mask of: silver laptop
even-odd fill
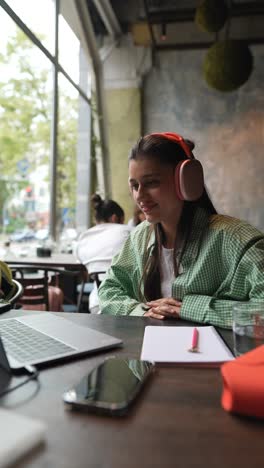
[[[44,312],[37,315],[30,315],[17,318],[3,319],[0,320],[0,335],[9,364],[12,369],[18,369],[22,368],[26,365],[36,365],[70,357],[108,349],[122,344],[121,340],[103,333],[94,330],[84,326],[77,325],[63,317],[56,316],[49,313]]]

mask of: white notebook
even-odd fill
[[[2,468],[7,467],[18,460],[43,441],[45,432],[45,426],[42,422],[21,415],[12,411],[0,408],[0,432],[1,436],[0,451],[0,467]]]
[[[198,346],[199,352],[195,353],[188,351],[192,346],[192,340],[194,327],[153,326],[146,326],[144,336],[141,355],[141,359],[157,362],[177,363],[186,364],[217,364],[234,359],[233,355],[213,326],[195,327],[198,331]]]

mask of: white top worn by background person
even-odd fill
[[[111,223],[100,223],[89,229],[82,234],[78,240],[76,248],[76,255],[79,261],[87,267],[88,273],[102,272],[106,272],[110,266],[112,259],[120,250],[133,228],[125,224]],[[99,310],[98,296],[96,283],[94,281],[94,287],[89,297],[89,308],[92,313],[97,313]]]

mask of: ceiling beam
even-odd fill
[[[168,23],[185,22],[189,22],[194,21],[195,14],[196,10],[195,8],[191,8],[172,10],[163,10],[157,11],[151,10],[148,6],[148,19],[149,23],[154,24]],[[253,16],[264,15],[264,2],[259,2],[250,2],[241,4],[232,3],[231,12],[231,17],[244,17]],[[141,19],[146,19],[146,17]]]
[[[94,5],[95,5],[100,16],[104,24],[107,31],[108,31],[109,35],[117,39],[122,35],[122,32],[121,27],[112,7],[109,1],[110,0],[93,0]]]
[[[156,48],[155,50],[160,52],[164,51],[173,50],[189,50],[202,49],[206,49],[212,46],[215,42],[216,41],[206,41],[202,42],[198,42],[182,43],[160,44],[156,44]],[[257,45],[264,44],[264,37],[255,37],[257,38],[240,39],[242,40],[239,40],[244,42],[248,45]]]

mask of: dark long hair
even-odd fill
[[[100,196],[99,194],[94,194],[91,198],[95,214],[95,219],[97,223],[103,222],[108,223],[111,216],[115,214],[117,218],[118,223],[123,223],[124,217],[124,211],[119,204],[112,200],[103,200]]]
[[[150,134],[139,139],[132,149],[128,161],[146,158],[155,158],[162,164],[174,167],[182,160],[189,159],[181,145],[167,137],[160,134]],[[149,239],[153,230],[155,233],[155,242],[153,247],[152,254],[148,257],[145,251],[144,268],[139,293],[141,301],[148,300],[153,300],[161,297],[161,282],[160,261],[163,237],[162,226],[158,223],[151,227],[149,233]],[[208,195],[206,188],[204,188],[202,195],[197,201],[184,201],[183,209],[179,223],[178,230],[180,238],[184,240],[183,248],[181,253],[181,257],[188,244],[189,237],[192,230],[193,222],[196,211],[200,206],[209,216],[217,213],[215,208]],[[178,272],[176,257],[176,243],[175,241],[174,252],[174,271],[176,276]],[[184,140],[192,152],[195,143],[189,140]],[[143,287],[144,295],[142,295],[142,285]]]

